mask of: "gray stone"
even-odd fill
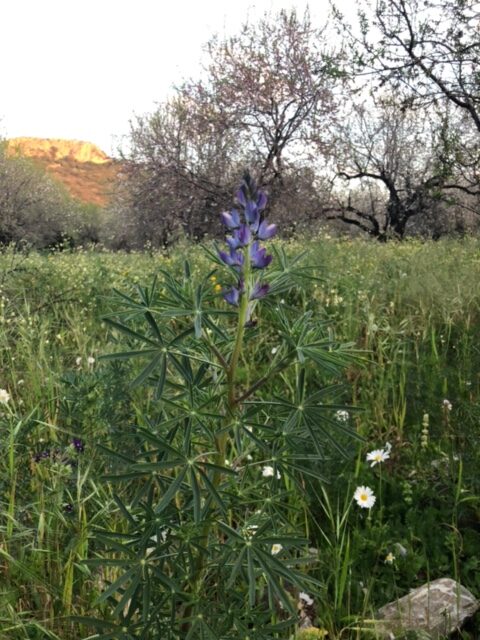
[[[480,606],[480,602],[465,588],[457,582],[448,578],[441,578],[412,590],[409,594],[382,607],[378,612],[375,628],[380,637],[392,639],[402,632],[415,631],[426,634],[434,640],[439,640],[447,636],[460,627],[467,618],[472,616]]]

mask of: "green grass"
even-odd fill
[[[312,545],[320,550],[311,570],[326,586],[317,599],[318,626],[328,629],[331,638],[361,638],[360,619],[370,617],[378,606],[427,580],[442,576],[456,577],[478,597],[480,593],[480,499],[478,470],[480,462],[480,242],[476,239],[430,243],[379,244],[319,238],[309,243],[306,261],[321,279],[304,298],[293,293],[280,303],[314,311],[320,320],[328,319],[340,340],[355,343],[365,362],[349,366],[343,400],[352,407],[350,421],[366,443],[350,445],[347,459],[335,457],[325,464],[325,474],[332,481],[324,487],[312,484],[305,518]],[[12,396],[8,405],[0,405],[0,614],[0,637],[13,639],[84,638],[92,631],[70,620],[70,615],[109,617],[108,604],[96,605],[97,596],[114,577],[108,569],[83,563],[98,553],[92,530],[107,523],[121,531],[124,525],[109,484],[101,479],[106,464],[100,445],[122,448],[122,436],[142,414],[156,412],[155,403],[143,390],[128,387],[135,374],[124,362],[102,363],[98,357],[117,348],[100,318],[113,309],[112,288],[131,293],[137,283],[148,284],[160,268],[181,272],[186,251],[186,246],[169,254],[117,254],[88,252],[20,256],[7,252],[0,256],[0,386]],[[378,500],[370,516],[350,502],[356,485],[366,484],[374,488]],[[388,440],[392,445],[392,457],[381,467],[370,468],[365,461],[366,451],[383,447]],[[187,248],[197,274],[212,266],[199,248]],[[268,355],[276,343],[264,315],[260,347]],[[85,453],[76,453],[71,444],[73,436],[85,440]],[[51,455],[35,463],[34,456],[48,449]],[[288,243],[285,249],[296,252],[301,244]],[[392,565],[384,561],[390,551],[396,556]],[[277,385],[289,384],[283,377]],[[451,412],[442,401],[451,402]]]

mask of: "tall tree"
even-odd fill
[[[446,194],[459,189],[449,149],[450,139],[445,128],[445,122],[441,116],[431,110],[427,119],[424,112],[407,109],[393,97],[385,95],[381,98],[371,99],[364,105],[353,104],[351,114],[339,128],[335,155],[337,184],[325,209],[327,217],[355,227],[382,241],[391,237],[402,238],[420,220],[434,220],[450,197]],[[431,224],[438,233],[438,224]]]
[[[270,210],[276,220],[284,215],[285,207],[281,203],[298,196],[297,186],[301,184],[311,202],[312,178],[308,169],[309,143],[315,139],[317,149],[326,145],[328,124],[334,118],[335,106],[333,90],[336,80],[332,58],[320,46],[322,32],[312,27],[308,13],[300,19],[295,12],[266,15],[256,24],[246,23],[237,35],[226,39],[215,37],[206,45],[207,58],[202,79],[185,82],[170,100],[160,106],[154,114],[138,118],[132,124],[130,135],[130,150],[125,159],[125,169],[119,199],[120,208],[130,221],[137,244],[143,244],[147,238],[155,244],[167,242],[178,233],[185,233],[191,237],[201,237],[213,228],[212,217],[223,206],[227,206],[237,177],[248,166],[260,185],[268,188]],[[300,184],[292,179],[302,175]]]
[[[343,33],[347,35],[353,56],[351,60],[360,74],[371,75],[376,86],[388,84],[394,89],[403,88],[407,104],[417,103],[426,104],[448,102],[467,114],[480,135],[480,6],[476,0],[376,0],[371,11],[366,1],[362,0],[359,5],[360,30],[355,30],[336,8],[334,11]]]
[[[326,122],[331,119],[335,110],[334,93],[336,67],[332,57],[321,44],[324,31],[313,28],[308,12],[300,19],[296,12],[282,11],[274,17],[266,16],[257,23],[245,23],[238,35],[222,40],[215,36],[207,45],[208,61],[206,67],[206,77],[200,81],[187,83],[182,88],[182,93],[191,97],[197,105],[202,105],[212,121],[221,121],[227,129],[237,131],[240,143],[257,162],[259,179],[262,184],[282,183],[286,158],[304,157],[305,147],[313,136],[326,129]]]

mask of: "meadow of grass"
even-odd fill
[[[318,625],[329,631],[329,638],[358,638],[377,607],[418,585],[441,576],[455,577],[478,597],[480,593],[480,443],[480,243],[474,239],[384,244],[321,237],[309,242],[304,262],[319,279],[304,293],[291,292],[275,302],[301,311],[310,310],[322,321],[327,319],[339,340],[353,343],[361,356],[346,369],[342,402],[350,407],[346,421],[364,441],[354,441],[339,433],[338,440],[347,450],[344,457],[326,443],[325,484],[311,483],[309,503],[301,511],[312,550],[311,571],[325,586],[314,598]],[[87,563],[100,553],[93,530],[107,525],[121,531],[125,523],[110,483],[101,478],[109,470],[103,447],[121,449],[123,437],[142,416],[156,413],[154,396],[130,385],[137,367],[122,361],[102,361],[99,356],[114,351],[121,340],[101,319],[119,306],[112,290],[134,295],[136,284],[148,285],[160,268],[182,274],[186,252],[194,265],[192,276],[209,270],[212,264],[199,247],[179,247],[168,253],[116,253],[84,251],[21,255],[5,251],[0,257],[0,385],[11,397],[0,406],[0,637],[16,639],[85,639],[93,630],[72,620],[71,616],[110,617],[110,601],[97,602],[99,595],[115,577],[113,569]],[[370,513],[351,503],[357,485],[371,486],[378,499]],[[261,320],[266,328],[255,347],[269,359],[276,348],[275,334],[268,331],[268,308]],[[391,444],[390,459],[371,468],[365,460],[366,452],[387,446]],[[277,393],[291,383],[284,373],[273,383]],[[479,637],[475,620],[463,638]],[[299,243],[284,243],[285,251],[298,251]]]

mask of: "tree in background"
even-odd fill
[[[292,210],[295,209],[296,222],[311,213],[314,177],[310,168],[312,141],[316,141],[315,152],[328,145],[329,126],[333,121],[335,111],[334,88],[335,83],[333,59],[321,47],[322,32],[312,27],[308,13],[301,20],[294,11],[288,14],[284,11],[253,24],[245,23],[238,35],[224,40],[215,37],[207,45],[208,58],[203,79],[184,83],[172,99],[161,105],[154,114],[136,119],[131,125],[129,153],[125,159],[126,167],[117,205],[130,222],[138,244],[142,245],[147,238],[155,244],[164,244],[181,232],[192,238],[202,237],[213,229],[212,220],[219,208],[227,206],[236,176],[247,166],[255,173],[261,186],[269,188],[271,215],[279,222],[283,216],[292,225]],[[289,211],[285,210],[285,202],[290,202]]]
[[[75,208],[72,200],[61,186],[50,178],[30,161],[24,158],[7,156],[5,145],[0,144],[0,245],[13,244],[18,246],[25,245],[41,248],[60,242],[67,236],[74,225],[74,216]]]
[[[400,239],[420,229],[429,235],[438,236],[442,231],[455,229],[455,217],[459,207],[453,207],[452,192],[460,190],[459,176],[455,172],[455,163],[451,154],[451,130],[443,115],[430,108],[427,116],[424,111],[407,109],[394,97],[385,94],[381,99],[371,97],[366,104],[352,104],[351,113],[338,128],[338,137],[333,160],[336,164],[336,188],[332,190],[329,202],[324,209],[327,217],[357,228],[381,241],[394,237]]]
[[[480,33],[478,29],[479,6],[470,0],[443,0],[439,2],[415,0],[377,0],[373,7],[363,1],[359,6],[357,23],[352,25],[334,8],[337,26],[349,52],[344,71],[352,78],[353,101],[367,89],[371,96],[388,95],[395,96],[395,113],[386,119],[386,113],[376,113],[371,100],[370,112],[360,116],[361,108],[356,108],[357,127],[341,135],[344,142],[339,164],[349,168],[340,168],[339,175],[348,180],[363,180],[363,192],[369,191],[372,180],[381,185],[380,193],[388,193],[384,210],[379,207],[377,188],[375,203],[359,208],[349,199],[337,199],[336,206],[329,208],[329,215],[334,217],[337,210],[341,219],[377,237],[403,236],[407,230],[415,229],[434,236],[454,228],[464,228],[462,217],[470,218],[478,209],[480,186],[478,172],[480,145]]]

